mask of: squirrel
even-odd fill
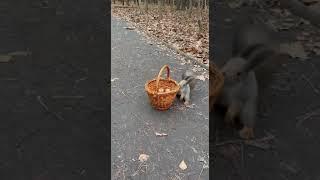
[[[196,76],[193,71],[189,70],[186,70],[182,75],[182,79],[179,83],[180,88],[177,94],[177,97],[181,100],[183,100],[185,105],[189,105],[190,103],[191,92],[194,88],[196,84]]]
[[[275,58],[280,54],[268,45],[268,34],[264,31],[253,26],[246,26],[238,31],[235,35],[233,45],[232,57],[222,66],[221,71],[224,77],[224,84],[220,93],[217,99],[216,105],[220,105],[226,107],[227,109],[224,119],[225,123],[233,125],[235,122],[235,118],[239,117],[240,121],[244,127],[240,130],[239,134],[241,138],[248,139],[254,138],[254,128],[257,108],[258,92],[258,85],[254,69],[264,62]]]

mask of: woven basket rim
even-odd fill
[[[175,88],[168,92],[151,92],[149,86],[150,83],[155,81],[158,79],[154,78],[156,79],[148,80],[145,85],[145,90],[150,94],[154,94],[161,95],[170,94],[177,93],[179,91],[180,87],[178,83],[174,80],[170,78],[171,79],[160,78],[160,80],[165,81],[169,81],[174,83],[175,84]]]

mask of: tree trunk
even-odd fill
[[[179,10],[180,8],[180,4],[181,0],[176,0],[176,10]]]
[[[148,0],[144,0],[145,6],[145,10],[147,13],[148,9]]]
[[[177,10],[182,10],[183,4],[183,0],[178,0],[177,5]]]
[[[172,0],[171,8],[174,9],[175,4],[175,0]]]
[[[189,17],[191,17],[193,5],[193,1],[191,0],[189,0]]]
[[[186,0],[182,0],[183,4],[182,2],[182,10],[186,10],[187,6],[188,2],[187,4],[188,1]]]

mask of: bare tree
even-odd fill
[[[148,0],[144,0],[145,8],[146,13],[148,10],[148,2],[149,4]]]
[[[191,0],[189,0],[189,17],[191,17],[193,5],[193,1]]]

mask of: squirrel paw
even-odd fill
[[[245,126],[242,130],[240,130],[239,134],[241,138],[246,139],[250,139],[254,138],[254,135],[253,128],[250,128]]]
[[[230,126],[234,126],[235,123],[233,118],[227,115],[228,116],[225,116],[224,120],[226,124]]]
[[[191,105],[192,104],[188,101],[185,101],[184,104],[186,107],[190,107]]]

